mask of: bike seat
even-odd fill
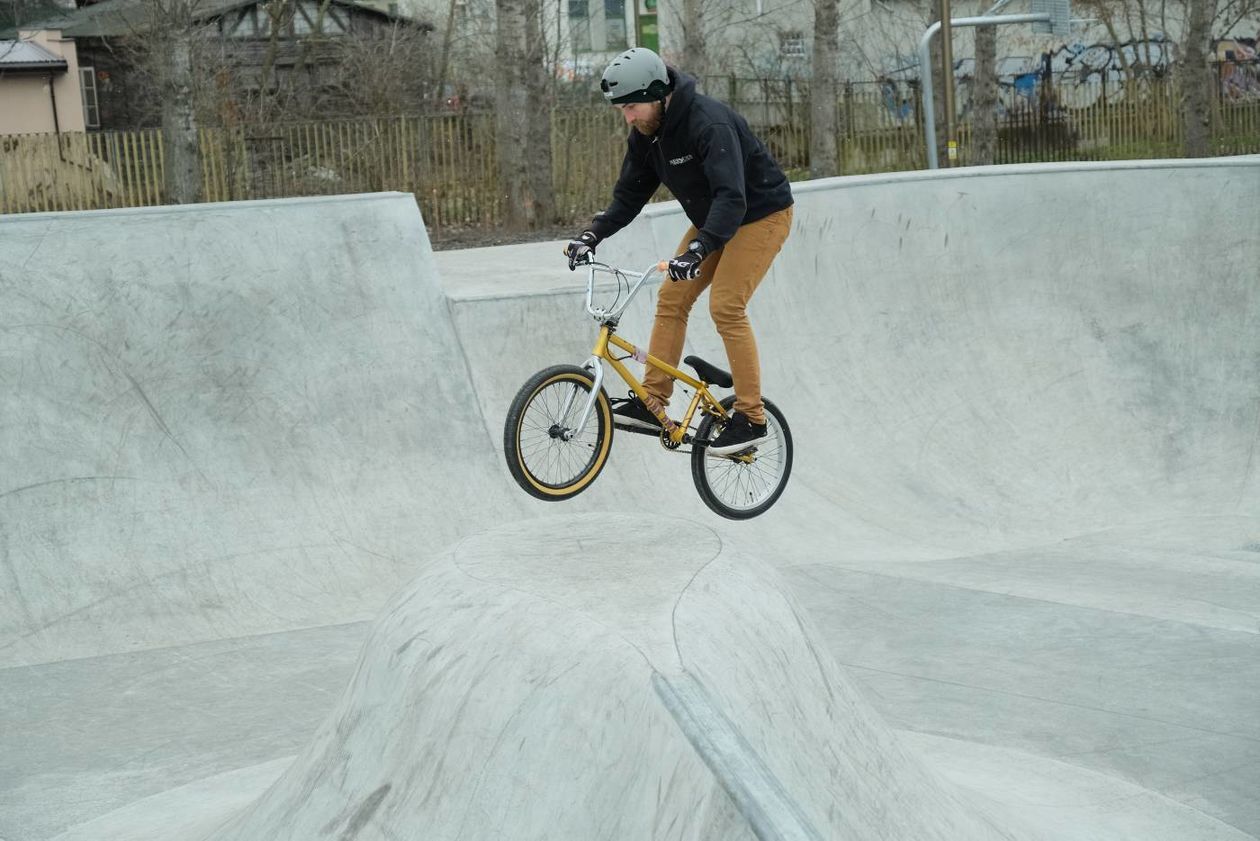
[[[713,365],[694,355],[685,357],[684,362],[695,370],[699,378],[707,384],[715,385],[719,387],[730,388],[733,384],[733,379],[730,373]]]

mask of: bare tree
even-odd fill
[[[943,76],[942,65],[942,36],[939,32],[931,41],[930,52],[930,68],[920,68],[921,78],[926,79],[930,77],[933,82],[933,99],[930,105],[934,110],[935,118],[935,139],[938,163],[947,161],[947,148],[944,88],[945,84],[953,84],[952,71],[948,80]],[[942,20],[942,0],[931,0],[930,4],[928,24]],[[929,103],[923,102],[924,108],[929,107]]]
[[[10,27],[17,29],[23,29],[27,23],[38,18],[45,8],[41,5],[30,0],[0,0],[0,29]]]
[[[1076,0],[1080,12],[1100,20],[1116,48],[1114,52],[1120,62],[1123,78],[1130,83],[1159,72],[1165,60],[1154,54],[1157,37],[1151,33],[1180,29],[1182,33],[1177,60],[1177,75],[1181,89],[1181,116],[1184,132],[1184,153],[1188,156],[1210,155],[1210,128],[1214,81],[1210,67],[1213,33],[1225,33],[1260,9],[1256,0],[1192,0],[1171,4],[1164,0]],[[1149,121],[1154,119],[1154,111],[1145,111],[1141,117]],[[1177,17],[1184,9],[1184,18]]]
[[[549,224],[554,216],[554,200],[551,186],[550,107],[545,98],[545,73],[542,67],[542,55],[536,42],[542,39],[540,0],[496,0],[496,146],[504,202],[503,219],[508,229],[519,230]]]
[[[814,33],[812,61],[812,80],[810,86],[810,175],[814,178],[826,177],[840,174],[840,163],[837,149],[839,80],[839,0],[815,0]]]
[[[345,116],[383,117],[416,112],[429,104],[429,93],[438,70],[434,67],[431,41],[425,27],[407,21],[395,21],[382,31],[339,38],[334,48],[335,69],[325,87],[334,98],[328,107]]]
[[[552,113],[554,102],[550,81],[553,75],[548,72],[547,34],[542,11],[542,0],[525,0],[526,39],[523,60],[522,74],[527,90],[527,101],[530,114],[526,134],[527,152],[531,164],[528,168],[529,199],[530,203],[529,222],[531,227],[547,226],[556,223],[556,203],[554,194],[552,156]]]
[[[511,229],[527,228],[526,196],[528,191],[528,159],[525,146],[528,129],[527,92],[521,77],[526,29],[525,0],[496,0],[496,29],[497,61],[495,69],[496,141],[498,166],[503,205],[502,221]]]
[[[1106,30],[1111,43],[1119,45],[1125,42],[1120,36],[1116,15],[1127,8],[1128,0],[1118,4],[1111,0],[1076,0],[1075,8],[1079,14],[1095,18],[1101,22]],[[1121,65],[1122,78],[1127,81],[1133,80],[1137,72],[1130,61],[1127,52],[1119,48],[1116,52]],[[1145,0],[1136,0],[1137,3]]]
[[[706,75],[710,72],[707,41],[705,0],[682,0],[682,15],[683,47],[686,63],[686,69],[699,80],[702,86]]]
[[[440,104],[445,96],[445,90],[451,63],[451,58],[456,28],[456,17],[458,9],[457,0],[449,0],[445,25],[443,29],[441,51],[437,71],[437,81],[435,93],[435,101]]]
[[[1244,20],[1255,17],[1260,11],[1260,0],[1219,0],[1218,7],[1213,24],[1213,31],[1226,35]]]
[[[275,67],[284,17],[291,18],[294,0],[273,0],[262,7],[270,22],[270,34],[259,48],[262,63],[250,72],[224,39],[219,39],[216,24],[199,20],[198,9],[201,0],[144,0],[144,13],[131,33],[110,43],[112,47],[134,71],[133,83],[138,124],[165,123],[165,112],[180,100],[171,100],[171,93],[187,87],[198,125],[231,125],[243,122],[263,122],[282,116],[300,116],[292,111],[285,86],[278,84]],[[185,47],[194,72],[182,75],[182,87],[172,75],[172,68],[182,66]]]
[[[1212,34],[1211,27],[1217,8],[1217,0],[1188,0],[1188,22],[1182,45],[1181,76],[1182,94],[1182,115],[1184,127],[1184,154],[1188,157],[1202,157],[1210,154],[1211,105],[1213,81],[1209,61],[1209,51]]]
[[[137,33],[129,50],[140,59],[139,69],[146,78],[143,86],[153,91],[157,106],[164,153],[165,196],[168,202],[180,204],[198,202],[202,195],[202,177],[198,128],[197,104],[203,90],[194,74],[196,15],[198,0],[148,0],[142,32]]]
[[[997,138],[998,83],[996,65],[996,25],[977,26],[975,37],[975,68],[970,112],[972,136],[972,164],[977,165],[989,165],[995,162]]]
[[[166,195],[168,202],[181,204],[198,202],[202,196],[201,158],[192,79],[192,35],[189,27],[178,25],[166,45],[168,61],[162,101],[162,134],[164,139]]]

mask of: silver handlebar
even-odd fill
[[[586,297],[586,309],[589,314],[602,323],[618,320],[645,283],[653,274],[665,272],[667,265],[665,261],[655,262],[642,272],[622,270],[607,264],[592,261],[587,264],[589,268]],[[594,297],[595,277],[598,272],[637,279],[624,301],[615,304],[612,310],[594,306]]]

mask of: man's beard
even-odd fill
[[[655,135],[661,124],[663,118],[664,104],[658,101],[654,103],[653,113],[650,117],[634,120],[632,123],[633,127],[642,134],[648,136]]]

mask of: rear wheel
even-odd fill
[[[567,499],[581,492],[593,482],[607,461],[613,434],[610,402],[601,387],[586,423],[579,429],[574,428],[595,382],[590,372],[575,366],[554,366],[538,373],[524,384],[511,403],[505,423],[504,450],[510,472],[521,488],[536,498],[551,501]]]
[[[793,447],[791,433],[784,416],[772,402],[764,400],[769,440],[748,453],[723,456],[709,454],[706,447],[699,443],[714,440],[725,425],[720,420],[706,414],[697,430],[692,451],[692,474],[697,491],[708,507],[721,516],[732,519],[748,519],[764,513],[779,499],[787,483],[792,467]],[[720,403],[729,412],[736,398],[729,396]]]

